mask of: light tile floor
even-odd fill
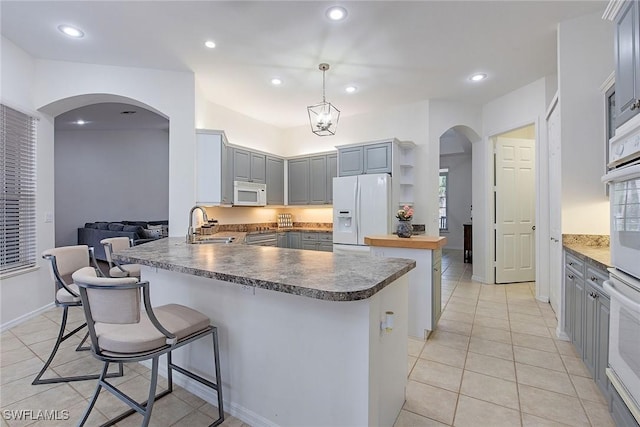
[[[555,338],[556,318],[550,305],[535,300],[535,283],[499,285],[486,285],[471,281],[472,265],[462,263],[462,252],[448,250],[443,253],[442,301],[443,312],[437,329],[426,342],[409,338],[409,379],[405,405],[394,427],[445,426],[565,426],[616,426],[608,413],[607,403],[571,344]]]
[[[556,318],[549,305],[534,300],[534,284],[484,285],[471,281],[471,266],[462,262],[462,251],[445,251],[443,258],[442,298],[444,310],[436,332],[426,342],[410,339],[408,365],[409,378],[405,405],[396,422],[395,427],[441,426],[445,425],[466,426],[613,426],[605,401],[570,343],[554,339]],[[60,319],[60,309],[53,309],[0,335],[0,410],[69,410],[69,419],[57,421],[21,421],[0,417],[0,426],[74,426],[82,414],[95,386],[93,381],[34,386],[30,383],[47,357],[55,339]],[[158,401],[153,410],[151,426],[205,426],[212,422],[217,413],[215,407],[177,386],[174,393]],[[72,351],[79,341],[74,337],[66,342],[54,361],[51,375],[65,375],[98,371],[101,365],[87,352]],[[112,381],[137,398],[144,398],[149,382],[149,370],[140,364],[125,365],[125,376]],[[87,426],[97,425],[127,408],[109,393],[100,396]],[[67,329],[71,330],[83,321],[82,311],[73,309]],[[135,426],[140,424],[140,416],[134,415],[117,425]],[[223,425],[233,427],[247,426],[238,419],[229,417]],[[160,387],[166,387],[166,382],[160,381]]]

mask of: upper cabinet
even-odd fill
[[[383,143],[366,145],[363,147],[364,151],[364,169],[366,174],[387,173],[392,173],[392,142],[385,142]]]
[[[196,173],[197,179],[196,198],[197,204],[212,205],[230,205],[233,201],[233,180],[231,174],[230,153],[233,149],[228,147],[224,133],[218,131],[196,130]]]
[[[356,146],[338,147],[338,156],[339,176],[349,176],[365,174],[386,173],[392,173],[392,141],[379,143],[365,144]]]
[[[618,127],[640,112],[640,7],[637,1],[627,1],[622,3],[622,6],[615,16],[615,60],[616,64],[615,81],[615,105],[616,127]]]
[[[266,174],[267,196],[267,205],[284,205],[284,161],[283,159],[270,156],[266,156]]]
[[[332,204],[332,192],[333,178],[337,176],[337,154],[322,154],[288,160],[288,186],[288,205],[328,204]]]
[[[262,183],[266,183],[266,156],[263,154],[250,151],[246,149],[234,148],[233,151],[233,181],[244,181]]]

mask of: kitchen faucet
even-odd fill
[[[203,220],[206,224],[208,221],[206,210],[201,206],[197,205],[192,207],[189,214],[189,226],[186,238],[186,243],[194,243],[196,234],[193,228],[193,214],[196,209],[198,209],[202,212],[203,216]]]

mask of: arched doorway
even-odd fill
[[[88,94],[62,99],[44,107],[40,110],[54,117],[54,149],[55,245],[60,246],[77,244],[77,230],[87,222],[152,221],[169,220],[169,120],[154,108],[130,98],[106,94]]]

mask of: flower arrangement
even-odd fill
[[[398,210],[396,216],[400,221],[408,221],[412,219],[414,212],[413,208],[407,205],[406,204],[403,208]]]

